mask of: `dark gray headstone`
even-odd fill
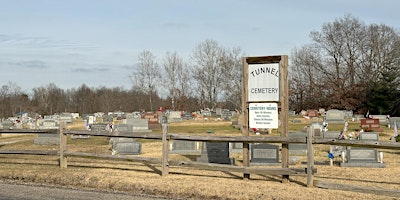
[[[229,143],[227,142],[203,142],[202,151],[201,157],[197,158],[197,161],[200,162],[216,163],[221,164],[232,164],[234,163],[232,159],[230,158],[229,157]]]
[[[265,144],[255,144],[250,146],[251,152],[251,158],[250,163],[253,164],[275,164],[279,163],[279,146],[275,145],[268,144],[264,143]]]

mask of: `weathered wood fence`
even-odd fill
[[[316,169],[314,164],[314,144],[333,145],[361,147],[377,148],[382,149],[391,149],[400,150],[400,143],[379,141],[355,140],[346,140],[330,139],[314,138],[314,128],[308,128],[308,136],[304,138],[264,136],[203,136],[187,135],[168,133],[168,124],[162,124],[162,134],[148,133],[123,134],[115,135],[107,131],[69,130],[65,128],[65,123],[61,121],[59,129],[47,130],[38,130],[20,129],[6,130],[0,129],[0,133],[19,134],[40,134],[47,133],[59,134],[60,140],[59,151],[7,150],[0,150],[0,154],[19,154],[42,155],[59,155],[59,160],[60,168],[64,169],[68,167],[67,157],[90,157],[107,159],[135,161],[153,164],[161,164],[162,170],[162,176],[168,175],[170,166],[181,166],[190,167],[207,170],[234,172],[246,174],[280,175],[284,176],[297,175],[307,175],[307,187],[317,187],[373,193],[378,194],[384,192],[382,189],[375,189],[346,186],[346,187],[321,181],[314,181],[314,173]],[[307,152],[313,152],[313,153],[307,153],[307,168],[287,168],[283,167],[273,168],[261,168],[237,166],[221,164],[195,162],[193,161],[181,161],[169,160],[169,144],[170,140],[200,141],[205,142],[239,142],[254,143],[275,143],[288,144],[292,143],[307,144]],[[67,148],[67,136],[72,134],[79,135],[110,137],[135,138],[162,140],[162,158],[149,158],[137,156],[115,155],[111,155],[69,151]],[[387,190],[391,196],[400,197],[400,191]]]

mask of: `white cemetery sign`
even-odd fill
[[[279,101],[279,82],[280,84],[279,75],[279,63],[273,63],[271,64],[249,64],[248,67],[249,74],[248,75],[248,101]]]
[[[249,106],[249,124],[250,128],[278,128],[278,104],[276,103],[250,103]]]

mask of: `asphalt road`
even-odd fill
[[[55,200],[53,199],[62,200],[71,200],[69,199],[78,200],[129,200],[167,200],[163,198],[149,196],[138,196],[120,193],[114,193],[98,191],[86,190],[80,190],[64,188],[47,186],[30,185],[26,184],[10,183],[0,182],[0,200]]]

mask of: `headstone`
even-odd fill
[[[34,144],[37,145],[56,145],[60,144],[60,138],[59,134],[38,134],[38,135],[34,140]],[[41,129],[58,129],[58,121],[53,119],[46,119],[42,121],[39,127]]]
[[[379,120],[379,124],[383,125],[387,125],[388,123],[388,119],[387,115],[373,115],[374,120],[375,119],[378,119]]]
[[[180,111],[169,111],[169,114],[167,115],[167,119],[169,123],[183,122],[182,121],[182,112]]]
[[[360,127],[366,131],[375,131],[382,132],[383,130],[384,129],[380,128],[379,119],[361,119],[361,123]]]
[[[400,128],[400,117],[390,117],[388,127],[392,129],[394,128],[394,124],[396,121],[397,128]]]
[[[329,152],[333,154],[335,157],[342,156],[342,152],[346,152],[347,151],[347,147],[343,146],[332,145],[330,146],[330,150]]]
[[[234,142],[230,143],[230,151],[231,155],[233,153],[243,153],[243,143],[239,142]]]
[[[347,149],[346,155],[347,161],[348,162],[341,163],[341,166],[348,167],[370,167],[383,168],[387,166],[383,163],[384,162],[378,160],[378,152],[376,148],[353,147]],[[361,132],[359,138],[360,140],[364,140],[379,141],[379,135],[378,133],[368,132]]]
[[[229,143],[227,142],[203,142],[202,148],[201,155],[197,160],[199,162],[215,163],[222,164],[229,164],[233,165],[234,163],[233,158],[232,160],[229,156]]]
[[[322,138],[323,136],[323,127],[324,129],[323,123],[319,122],[314,122],[310,124],[311,126],[309,127],[314,127],[314,137],[318,138]]]
[[[280,146],[263,143],[264,144],[255,144],[250,146],[251,152],[251,157],[250,164],[253,165],[280,165],[279,158],[279,147]]]
[[[148,127],[153,128],[159,127],[160,126],[159,122],[158,115],[152,112],[148,112],[144,114],[141,117],[142,119],[146,119],[148,122]]]
[[[334,109],[330,110],[329,109],[326,113],[325,120],[329,125],[329,123],[334,124],[344,124],[345,120],[344,119],[344,113],[341,111]]]
[[[366,140],[379,141],[379,134],[374,132],[362,132],[361,134],[360,132],[359,139],[362,140]]]
[[[326,139],[338,139],[340,134],[341,134],[341,131],[327,131],[323,133],[323,138]]]
[[[222,109],[221,114],[221,118],[225,121],[227,121],[231,120],[232,116],[232,112],[227,109]]]
[[[91,127],[91,131],[105,131],[107,126],[108,125],[104,123],[101,123],[97,124],[92,124]]]
[[[13,122],[9,120],[4,120],[3,122],[2,120],[1,126],[2,124],[2,129],[13,129],[14,127],[13,126]]]
[[[102,122],[105,123],[113,123],[114,118],[112,117],[114,116],[107,115],[103,115],[102,118]]]
[[[131,119],[127,119],[127,124],[131,125],[132,127],[132,132],[151,132],[151,130],[149,128],[149,121],[146,119],[137,118],[133,118]]]
[[[63,113],[59,116],[59,120],[65,121],[67,123],[72,123],[73,121],[73,117],[71,113]]]
[[[89,139],[90,137],[90,135],[81,135],[71,134],[70,138],[71,136],[71,139]]]
[[[344,110],[342,111],[344,115],[344,118],[349,121],[353,118],[353,111]]]
[[[40,122],[39,127],[39,129],[57,129],[59,128],[58,121],[59,120],[51,119],[44,119],[44,120]]]
[[[168,152],[172,154],[191,155],[197,155],[201,153],[198,142],[192,141],[185,141],[179,140],[175,140],[171,143],[170,152]]]
[[[297,113],[293,110],[289,110],[288,115],[291,116],[295,116],[296,114]]]
[[[307,116],[312,117],[318,117],[318,111],[316,110],[307,110]]]
[[[142,146],[140,142],[128,142],[126,143],[122,142],[118,142],[120,143],[116,143],[113,149],[113,155],[117,154],[124,155],[137,155],[141,154],[142,148]]]
[[[289,155],[290,156],[302,156],[307,155],[307,145],[305,144],[301,144],[291,143],[288,145]],[[307,134],[308,133],[302,132],[289,132],[288,136],[294,138],[306,138]]]

